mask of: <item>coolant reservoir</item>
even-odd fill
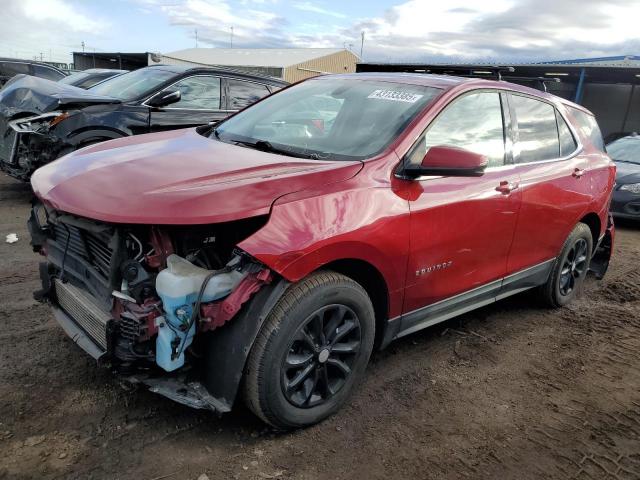
[[[198,267],[180,256],[173,254],[167,257],[167,268],[161,271],[156,278],[156,290],[163,303],[163,308],[165,312],[164,321],[160,321],[158,327],[158,336],[156,340],[156,363],[166,371],[172,371],[184,365],[184,352],[190,344],[195,333],[195,323],[189,329],[189,324],[193,309],[202,285],[206,278],[212,271]],[[205,288],[202,298],[202,302],[211,302],[227,296],[238,284],[246,274],[236,270],[217,274],[210,278]],[[180,352],[180,345],[183,345]]]

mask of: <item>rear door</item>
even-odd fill
[[[182,79],[162,90],[178,90],[182,93],[180,101],[161,108],[151,108],[150,117],[150,128],[152,132],[197,126],[222,120],[229,114],[222,106],[224,105],[223,85],[220,77],[209,75],[194,75]]]
[[[473,91],[455,99],[437,116],[408,155],[409,162],[420,163],[429,147],[440,145],[454,146],[486,155],[490,163],[481,177],[424,177],[416,180],[415,198],[409,200],[411,214],[410,251],[407,273],[402,330],[408,333],[465,310],[493,301],[499,290],[506,270],[508,253],[512,242],[520,200],[519,179],[511,163],[511,140],[509,126],[509,110],[501,108],[506,102],[506,96],[496,91]]]
[[[559,253],[564,242],[590,201],[591,197],[587,173],[588,163],[586,157],[582,155],[577,136],[571,129],[563,114],[552,104],[535,97],[512,93],[509,98],[514,126],[514,159],[519,176],[522,202],[507,270],[512,273],[543,264],[548,266]]]

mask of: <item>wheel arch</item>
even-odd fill
[[[71,133],[68,137],[69,141],[75,148],[79,148],[86,144],[93,143],[126,137],[129,136],[126,133],[116,129],[105,127],[96,128],[94,127],[84,127]]]
[[[375,338],[374,349],[381,345],[389,316],[389,292],[387,284],[383,275],[374,265],[364,260],[356,258],[344,258],[342,259],[334,260],[321,266],[316,270],[330,270],[339,273],[348,277],[363,287],[370,299],[374,308],[375,318]]]
[[[595,249],[599,239],[602,225],[600,218],[597,214],[593,212],[589,212],[580,219],[578,222],[586,224],[589,228],[591,232],[593,243],[593,248]]]

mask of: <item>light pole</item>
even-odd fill
[[[230,33],[230,47],[232,50],[233,46],[233,42],[234,28],[232,25],[230,28],[231,35]]]

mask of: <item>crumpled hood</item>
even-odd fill
[[[616,166],[616,183],[619,184],[640,183],[640,165],[627,162],[622,162],[618,161],[615,162]]]
[[[35,194],[55,209],[104,222],[146,224],[205,224],[229,221],[268,213],[273,202],[280,196],[308,188],[352,178],[361,168],[363,163],[356,161],[321,161],[301,159],[263,152],[202,137],[195,129],[185,129],[113,140],[84,148],[40,168],[33,175],[31,181]]]
[[[0,92],[0,113],[9,119],[18,113],[26,112],[37,114],[53,111],[64,107],[69,108],[80,108],[85,106],[99,104],[120,103],[120,100],[111,97],[94,95],[89,91],[70,85],[60,83],[45,79],[27,75],[18,75],[7,82]]]

